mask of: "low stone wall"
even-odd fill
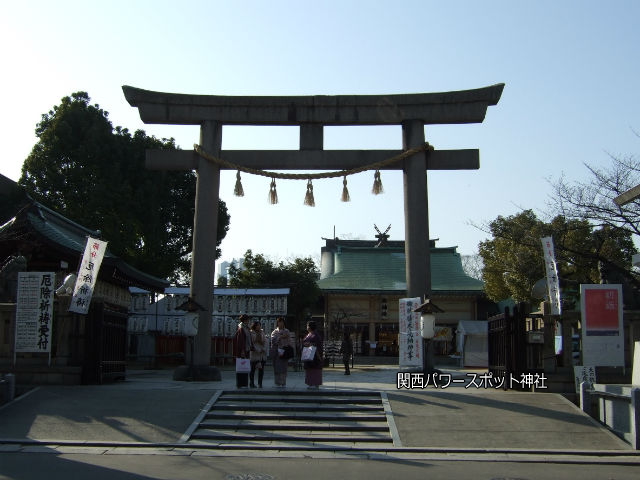
[[[0,373],[11,373],[15,375],[15,381],[16,385],[77,385],[81,383],[81,367],[74,367],[66,366],[62,367],[56,366],[51,367],[34,365],[30,366],[22,366],[18,365],[17,367],[4,367],[0,366]]]
[[[15,381],[15,377],[11,374],[2,374],[0,377],[0,405],[11,402],[14,398],[16,394]]]

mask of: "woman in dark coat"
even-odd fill
[[[342,341],[340,349],[340,353],[342,354],[343,362],[345,369],[345,375],[350,375],[350,363],[353,352],[353,344],[351,340],[350,336],[347,330],[345,330]]]
[[[250,353],[251,369],[249,376],[251,389],[256,387],[254,379],[256,370],[258,371],[258,387],[261,388],[263,387],[264,368],[267,357],[267,343],[266,336],[259,321],[252,322],[251,331],[252,349]]]
[[[240,315],[238,327],[235,335],[233,344],[234,356],[237,358],[250,359],[251,345],[252,345],[250,331],[247,324],[249,317],[245,315]],[[236,384],[237,388],[246,387],[248,386],[249,373],[240,373],[236,372]]]
[[[274,373],[274,380],[276,387],[285,388],[286,384],[288,364],[288,358],[283,358],[282,354],[284,347],[292,346],[290,331],[286,327],[284,317],[278,317],[276,323],[276,328],[271,334],[271,358],[273,359]]]
[[[313,321],[309,321],[307,325],[308,334],[303,340],[303,347],[316,346],[316,352],[313,361],[304,361],[305,377],[305,382],[308,386],[309,389],[318,389],[321,384],[322,386],[323,348],[323,340],[319,333],[316,332],[316,323]]]

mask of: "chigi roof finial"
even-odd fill
[[[374,224],[374,228],[378,233],[379,234],[374,236],[378,239],[378,242],[375,247],[386,246],[389,235],[387,234],[391,227],[391,223],[383,233],[378,229],[377,225]]]

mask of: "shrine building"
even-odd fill
[[[407,297],[407,289],[405,269],[405,241],[344,240],[325,238],[326,244],[321,250],[321,272],[318,284],[322,292],[324,303],[325,332],[332,336],[337,332],[348,330],[352,337],[356,351],[359,355],[398,356],[399,299]],[[429,240],[430,248],[432,290],[431,300],[445,312],[436,315],[436,355],[446,358],[457,353],[456,332],[460,321],[479,321],[486,324],[487,315],[497,313],[497,308],[485,295],[483,282],[468,275],[464,272],[460,255],[455,247],[436,247],[436,240]]]

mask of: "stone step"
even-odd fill
[[[386,442],[374,442],[363,441],[353,442],[345,441],[341,442],[327,441],[307,441],[296,439],[287,439],[266,441],[260,440],[235,440],[229,441],[205,439],[199,439],[191,442],[192,444],[200,446],[209,446],[221,450],[251,450],[252,448],[262,451],[268,450],[283,451],[299,450],[304,451],[332,451],[330,452],[343,451],[348,452],[355,448],[362,449],[377,450],[381,448],[385,449],[391,446]]]
[[[338,422],[326,423],[295,421],[290,421],[275,423],[271,420],[249,420],[232,420],[212,422],[208,421],[203,422],[199,425],[199,429],[218,430],[257,430],[259,429],[271,431],[296,430],[333,431],[339,432],[347,429],[352,432],[356,431],[361,432],[367,431],[388,432],[388,428],[386,424],[375,422],[364,423],[360,422]]]
[[[321,398],[306,396],[291,395],[284,397],[268,396],[267,395],[253,395],[249,398],[242,395],[224,395],[218,402],[245,402],[249,404],[256,403],[261,403],[265,404],[274,403],[308,403],[312,401],[316,403],[331,404],[376,405],[380,405],[380,400],[379,396],[356,397],[350,396],[334,397],[326,396]]]
[[[192,435],[191,440],[213,440],[229,442],[234,441],[241,440],[262,441],[260,442],[275,441],[322,442],[362,442],[393,443],[388,433],[373,432],[369,432],[365,435],[355,435],[350,432],[333,432],[329,435],[325,432],[319,432],[311,430],[299,430],[281,433],[275,432],[267,432],[260,430],[251,430],[239,432],[235,431],[217,431],[205,429],[199,429]]]
[[[380,414],[374,415],[364,412],[333,412],[329,415],[322,415],[314,413],[300,412],[261,412],[263,413],[240,411],[210,412],[205,415],[205,421],[214,420],[225,420],[236,419],[240,417],[245,420],[262,420],[279,421],[308,420],[318,422],[347,420],[347,421],[370,422],[386,422],[386,417]]]
[[[217,411],[228,410],[243,412],[277,412],[279,411],[288,412],[365,412],[369,413],[376,412],[384,412],[383,406],[353,406],[349,405],[341,406],[328,406],[321,403],[310,403],[298,405],[286,405],[282,403],[276,405],[272,404],[266,404],[256,403],[248,404],[240,402],[228,403],[223,401],[214,405],[214,407]]]
[[[282,397],[293,396],[318,397],[364,397],[379,398],[379,394],[376,392],[361,391],[335,390],[330,391],[326,390],[309,390],[287,389],[244,389],[246,390],[225,391],[222,395],[254,396],[254,395]]]
[[[228,391],[221,393],[189,437],[189,442],[210,444],[220,446],[258,445],[267,448],[310,446],[317,448],[328,448],[339,444],[342,448],[364,443],[385,444],[393,443],[380,393],[360,392],[312,392],[280,391],[264,393]]]

